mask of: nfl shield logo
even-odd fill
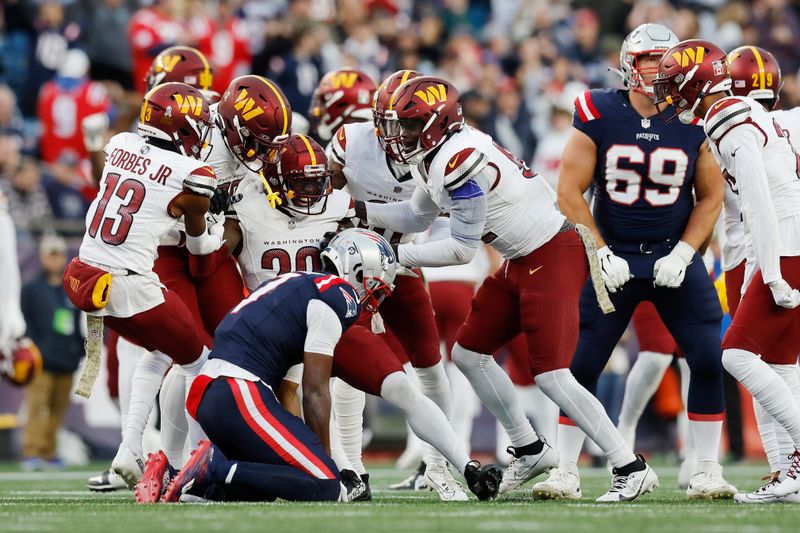
[[[642,128],[648,129],[650,126],[650,120],[646,118],[643,118],[641,121]]]
[[[398,185],[393,188],[394,193],[398,193],[402,192],[402,187]]]
[[[288,229],[292,230],[295,229],[296,225],[296,221],[294,219],[290,219],[288,222]]]

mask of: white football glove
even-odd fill
[[[224,227],[221,223],[207,228],[207,231],[198,236],[194,237],[186,235],[186,247],[191,254],[198,256],[208,255],[218,250],[225,242],[222,237],[224,231]]]
[[[768,284],[775,302],[778,306],[789,309],[793,309],[800,305],[800,291],[793,289],[785,280],[781,279]]]
[[[669,288],[678,288],[681,284],[685,276],[686,271],[695,253],[694,247],[683,241],[679,241],[669,254],[657,260],[654,266],[654,285]]]
[[[597,255],[599,260],[602,273],[603,280],[607,288],[610,293],[616,293],[626,282],[632,278],[627,261],[615,255],[608,246],[604,246],[597,251]]]
[[[86,149],[90,152],[98,152],[102,150],[105,145],[105,134],[109,126],[109,119],[106,113],[101,112],[87,116],[81,122],[84,142]]]

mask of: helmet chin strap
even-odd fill
[[[679,115],[679,119],[682,123],[686,124],[690,124],[697,118],[695,115],[695,111],[705,96],[707,96],[706,92],[710,87],[712,82],[709,79],[704,85],[702,90],[698,94],[691,108],[687,110],[682,111]],[[692,72],[693,74],[694,68]]]
[[[277,208],[278,205],[282,205],[283,201],[279,193],[273,191],[268,181],[264,175],[263,170],[260,170],[258,173],[262,183],[265,188],[267,195],[267,199],[273,209]]]

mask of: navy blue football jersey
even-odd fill
[[[685,228],[694,205],[693,194],[694,167],[699,150],[705,139],[703,128],[695,125],[686,125],[676,120],[667,124],[663,120],[671,113],[669,109],[646,120],[632,107],[626,90],[602,89],[585,92],[576,99],[573,126],[589,136],[597,146],[597,160],[593,182],[594,202],[593,215],[602,235],[608,243],[657,243],[669,239],[679,239]]]
[[[215,332],[213,349],[209,357],[223,359],[249,371],[274,388],[278,385],[290,367],[303,362],[307,325],[306,311],[309,302],[314,299],[321,300],[333,309],[342,324],[342,332],[355,323],[361,311],[356,290],[344,280],[334,275],[315,273],[294,272],[275,277],[261,285],[225,317]]]

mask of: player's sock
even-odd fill
[[[585,433],[578,427],[567,417],[561,417],[559,421],[558,432],[559,469],[566,472],[578,473],[578,462],[585,438]]]
[[[617,426],[621,434],[634,434],[639,420],[646,406],[661,383],[664,373],[671,363],[673,356],[669,354],[664,354],[647,351],[641,351],[627,377],[623,399]]]
[[[524,412],[529,419],[533,421],[534,429],[538,435],[555,448],[557,443],[559,408],[544,392],[539,386],[535,385],[521,386],[515,385],[515,389],[522,403]]]
[[[423,453],[422,449],[423,443],[414,433],[406,421],[407,436],[405,449],[396,462],[396,467],[402,469],[409,468],[417,464]],[[415,387],[419,387],[419,383],[417,375],[413,367],[410,362],[403,363],[403,369]]]
[[[468,379],[480,399],[502,424],[509,436],[514,447],[523,447],[538,440],[538,436],[526,418],[520,402],[513,388],[513,384],[508,376],[497,363],[491,355],[480,354],[466,349],[457,343],[453,346],[452,353],[453,361]]]
[[[696,455],[695,472],[699,471],[706,472],[709,464],[714,465],[718,464],[719,458],[719,450],[722,427],[722,416],[720,413],[720,419],[711,421],[693,420],[691,414],[688,422],[690,433],[690,439],[694,442]]]
[[[687,409],[691,372],[688,364],[685,358],[682,357],[677,359],[678,366],[680,373],[680,390],[682,402],[684,407],[677,417],[677,430],[680,441],[682,443],[681,454],[683,460],[694,464],[696,459],[695,449],[695,445],[690,433]]]
[[[184,464],[183,452],[185,447],[188,430],[187,414],[184,401],[186,395],[185,388],[185,376],[174,365],[164,380],[159,395],[161,411],[161,448],[164,452],[171,466],[179,470]]]
[[[464,468],[470,459],[442,411],[428,398],[412,386],[410,382],[403,372],[398,371],[386,377],[381,386],[381,397],[404,411],[407,420],[417,435],[436,449],[455,467],[462,473]]]
[[[140,359],[136,366],[132,381],[128,414],[123,432],[123,442],[130,450],[138,455],[142,455],[142,436],[149,417],[153,409],[157,395],[165,373],[172,363],[171,359],[160,352],[146,352]]]
[[[337,425],[335,418],[335,414],[333,410],[333,406],[331,406],[331,413],[329,426],[330,436],[329,435],[331,456],[340,471],[345,470],[350,470],[355,471],[353,466],[347,456],[341,443]]]
[[[761,438],[764,451],[767,457],[771,472],[781,471],[781,461],[777,435],[775,428],[774,420],[754,398],[752,401],[759,434]],[[784,435],[789,435],[784,431]]]
[[[636,457],[609,418],[601,403],[587,390],[579,384],[568,368],[564,368],[535,375],[536,382],[542,389],[579,428],[601,448],[613,467],[620,467],[636,461]]]
[[[340,440],[344,452],[356,473],[362,475],[366,473],[362,458],[363,413],[366,400],[365,393],[352,387],[341,379],[336,379],[332,393],[332,404]]]
[[[796,450],[795,446],[788,432],[780,424],[776,423],[773,418],[773,427],[776,437],[776,442],[778,453],[778,468],[771,471],[780,471],[779,479],[783,481],[792,463],[793,452]]]
[[[426,368],[415,368],[415,372],[418,378],[419,388],[423,394],[432,400],[441,409],[445,416],[449,417],[451,409],[451,389],[443,363],[441,360],[434,365]]]
[[[795,403],[791,390],[783,378],[757,355],[741,349],[725,349],[723,353],[722,361],[725,369],[739,381],[762,406],[789,434],[796,449],[800,447],[800,407]]]
[[[474,418],[479,410],[480,404],[478,399],[468,380],[460,370],[451,362],[447,362],[445,367],[452,392],[452,398],[456,398],[459,400],[453,403],[449,417],[452,426],[466,450],[468,454],[470,450],[470,444]],[[500,428],[501,434],[506,432]]]
[[[198,359],[191,363],[179,365],[179,367],[185,378],[185,390],[184,405],[195,377],[200,374],[202,368],[208,359],[210,351],[207,347],[203,347],[203,350]],[[187,424],[187,438],[190,449],[194,449],[200,441],[207,438],[199,423],[192,416],[186,416]]]
[[[294,467],[288,466],[239,461],[227,461],[227,464],[217,466],[218,472],[215,476],[218,482],[238,488],[249,489],[245,491],[236,491],[240,494],[251,494],[247,499],[260,501],[278,498],[293,501],[337,501],[341,490],[338,479],[321,479],[313,477]],[[228,497],[233,492],[223,489]]]
[[[789,457],[794,451],[796,447],[787,431],[779,424],[773,424],[779,456],[779,468],[781,472],[781,479],[785,476],[792,461]],[[791,392],[796,404],[800,407],[800,367],[797,365],[778,365],[770,364],[769,366],[781,376]]]
[[[125,429],[130,402],[132,383],[137,364],[143,355],[147,353],[147,350],[127,340],[122,337],[118,337],[117,346],[117,356],[119,365],[118,370],[118,387],[121,431]]]

